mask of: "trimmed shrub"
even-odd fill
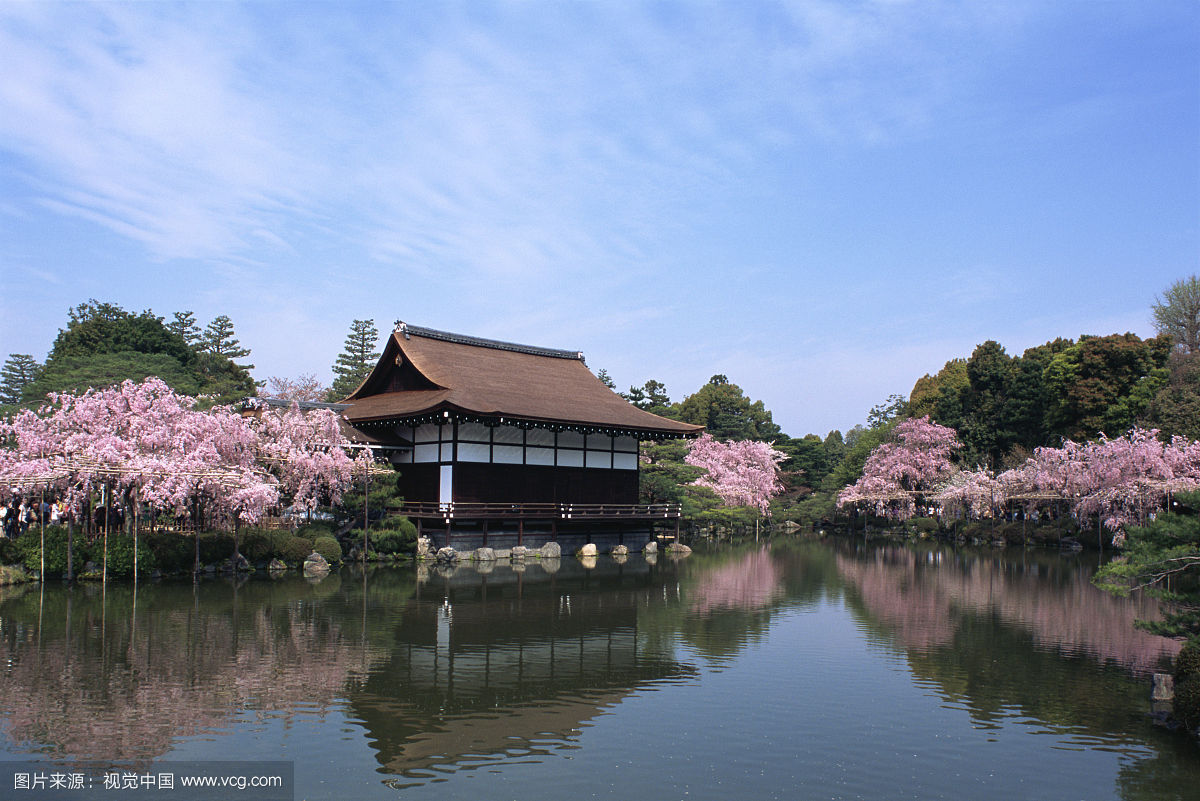
[[[394,554],[414,551],[417,537],[416,527],[407,517],[389,520],[390,527],[371,530],[369,537],[371,545],[376,552],[382,554]]]
[[[240,533],[239,550],[251,563],[269,560],[274,550],[273,539],[270,532],[260,529],[246,529]]]
[[[301,526],[296,530],[295,535],[312,540],[322,536],[334,536],[336,529],[334,523],[329,521],[317,521]]]
[[[285,529],[277,529],[269,532],[271,544],[271,551],[273,556],[278,556],[280,552],[296,535],[289,530]]]
[[[376,529],[369,532],[369,539],[371,547],[377,554],[394,554],[400,551],[402,544],[400,533],[397,531],[386,529]]]
[[[159,569],[165,572],[189,572],[193,568],[195,555],[195,544],[192,536],[169,532],[161,532],[144,538],[153,555]]]
[[[396,527],[400,532],[407,542],[415,543],[417,538],[417,529],[415,524],[405,516],[398,519]]]
[[[939,528],[939,524],[936,519],[925,517],[920,518],[916,518],[913,523],[913,527],[919,532],[927,533],[927,534],[936,532]]]
[[[331,564],[335,564],[341,562],[342,554],[341,546],[333,536],[320,536],[315,539],[313,543],[313,550],[322,556],[325,560]]]
[[[313,542],[305,538],[289,535],[285,538],[276,539],[274,546],[274,556],[287,563],[302,563],[313,550]]]
[[[1200,724],[1200,675],[1193,674],[1189,676],[1175,686],[1175,694],[1173,706],[1174,715],[1190,731],[1195,730]]]
[[[19,564],[22,560],[21,551],[15,540],[10,539],[0,534],[0,565],[12,565]]]
[[[66,573],[67,557],[67,531],[64,527],[50,526],[45,529],[46,554],[45,567],[47,576],[60,575]],[[29,571],[39,571],[41,562],[41,530],[36,526],[31,526],[15,542],[20,560]],[[78,568],[88,559],[85,538],[76,536],[75,541],[75,563]]]
[[[109,533],[107,571],[109,577],[127,578],[133,576],[134,566],[134,541],[132,537],[123,534],[115,535]],[[139,575],[147,575],[157,567],[155,556],[144,538],[139,537],[137,545],[137,566]],[[94,549],[91,556],[94,561],[100,564],[103,558],[103,544],[98,549]]]
[[[200,535],[200,558],[202,564],[210,564],[219,563],[231,558],[234,550],[234,540],[231,534],[223,532],[205,532]]]
[[[1200,676],[1200,642],[1194,641],[1188,641],[1176,657],[1174,663],[1174,678],[1177,685],[1188,678],[1194,676]]]

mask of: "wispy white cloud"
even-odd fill
[[[315,33],[330,20],[322,13],[305,25],[305,9],[274,8],[289,18],[277,27],[252,7],[99,6],[60,8],[8,7],[0,25],[0,50],[7,73],[22,77],[0,86],[0,140],[45,179],[33,186],[54,208],[109,227],[163,258],[224,256],[257,247],[275,228],[345,216],[340,234],[383,262],[422,260],[474,274],[536,275],[602,259],[610,253],[608,232],[627,227],[636,238],[639,221],[669,215],[672,185],[684,193],[727,185],[767,141],[809,133],[877,138],[886,129],[907,127],[924,112],[899,110],[890,88],[860,76],[829,83],[828,75],[862,59],[910,61],[911,31],[893,32],[894,17],[883,10],[802,2],[764,27],[737,6],[674,9],[680,20],[657,20],[649,7],[592,8],[583,20],[553,5],[505,7],[496,13],[533,30],[516,38],[461,18],[439,27],[430,39],[408,38],[400,19],[373,33],[352,18],[338,18],[326,40]],[[908,106],[939,102],[937,95],[914,80]]]
[[[1061,291],[1015,280],[1013,272],[1050,272],[1050,260],[1022,268],[1019,256],[968,240],[948,206],[968,192],[923,198],[905,190],[910,156],[938,169],[942,185],[967,181],[968,166],[938,161],[950,134],[1003,140],[1014,130],[1026,148],[1088,134],[1117,105],[1099,93],[1022,106],[989,89],[995,59],[1017,71],[1025,31],[1063,13],[1041,5],[798,1],[785,3],[388,5],[347,9],[335,4],[0,4],[0,73],[17,78],[0,83],[0,223],[51,220],[90,248],[92,228],[142,254],[136,303],[233,315],[265,374],[310,372],[333,361],[350,318],[395,318],[600,353],[614,337],[634,357],[595,356],[637,381],[668,378],[679,389],[723,370],[796,419],[820,402],[829,418],[871,403],[982,340],[1075,334],[1126,313],[1093,298],[1079,313],[1038,310],[1039,293]],[[1006,162],[969,189],[1000,204],[1022,202],[1014,172],[1034,181],[1024,163]],[[91,264],[50,270],[69,286],[121,286],[117,275],[93,276]],[[154,271],[191,276],[185,287],[145,287]],[[296,332],[333,339],[298,352]],[[1038,112],[1015,120],[1012,107]]]

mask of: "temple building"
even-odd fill
[[[496,516],[501,506],[545,513],[568,506],[591,506],[596,514],[635,515],[638,498],[638,441],[698,436],[704,428],[664,418],[634,407],[599,380],[586,366],[582,353],[502,342],[423,328],[398,322],[373,372],[345,400],[344,418],[368,440],[384,448],[399,467],[407,515],[434,517],[454,507],[459,518]]]

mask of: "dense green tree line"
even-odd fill
[[[776,503],[780,514],[807,522],[834,515],[833,494],[860,478],[865,460],[874,448],[889,440],[893,428],[904,419],[928,415],[933,421],[956,429],[965,447],[957,458],[968,464],[998,468],[1019,464],[1038,446],[1059,446],[1064,439],[1083,440],[1122,435],[1135,425],[1157,428],[1163,438],[1178,435],[1200,440],[1200,279],[1195,276],[1175,283],[1150,308],[1159,334],[1145,340],[1131,333],[1056,339],[1011,357],[999,342],[989,340],[977,346],[969,356],[952,359],[938,373],[918,378],[908,398],[894,394],[870,410],[864,423],[847,430],[793,437],[783,433],[761,401],[753,401],[724,375],[713,376],[708,383],[679,402],[672,402],[661,382],[652,380],[621,394],[638,407],[674,419],[705,425],[715,439],[751,439],[767,441],[790,457],[781,465],[787,490]],[[694,501],[697,493],[686,484],[695,477],[682,460],[686,447],[678,443],[651,446],[642,476],[645,500]]]
[[[227,403],[255,393],[256,386],[248,371],[254,366],[234,362],[251,352],[239,345],[230,319],[222,314],[201,331],[190,312],[177,312],[169,323],[149,310],[134,314],[113,303],[90,300],[69,310],[67,326],[59,331],[45,362],[40,364],[27,354],[10,354],[0,374],[0,403],[10,406],[39,403],[49,392],[82,392],[88,388],[109,386],[127,379],[137,381],[156,375],[181,394],[201,396],[214,403]]]
[[[1081,336],[1077,341],[1058,339],[1030,349],[1012,358],[997,341],[979,344],[969,358],[950,360],[938,374],[922,376],[911,390],[908,413],[912,416],[928,415],[937,423],[955,428],[966,447],[965,459],[994,466],[1021,460],[1036,447],[1059,444],[1063,439],[1093,439],[1102,433],[1118,437],[1138,422],[1161,428],[1167,434],[1190,432],[1178,429],[1183,421],[1156,420],[1155,408],[1164,408],[1169,396],[1161,394],[1172,384],[1172,366],[1182,361],[1172,358],[1173,343],[1167,334],[1144,340],[1131,333],[1102,336]]]

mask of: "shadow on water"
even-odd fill
[[[1150,601],[1113,599],[1089,585],[1093,563],[1053,553],[976,551],[943,547],[869,547],[860,543],[778,539],[769,544],[699,548],[687,559],[530,560],[527,565],[423,566],[362,571],[347,568],[316,583],[292,575],[284,579],[144,584],[136,593],[126,584],[0,588],[0,744],[11,758],[36,758],[84,764],[143,765],[168,757],[180,742],[197,736],[221,738],[262,720],[290,723],[314,713],[359,730],[387,792],[443,781],[461,771],[541,761],[589,747],[580,732],[621,711],[627,700],[654,692],[673,693],[680,713],[703,719],[704,711],[681,705],[716,674],[742,672],[749,653],[781,648],[771,636],[792,621],[847,611],[869,650],[888,652],[944,709],[964,710],[976,730],[1016,726],[1053,734],[1059,747],[1120,753],[1116,793],[1128,799],[1185,797],[1200,771],[1195,745],[1149,725],[1146,674],[1172,656],[1175,644],[1132,629],[1133,618],[1154,616]],[[820,670],[783,656],[787,671]],[[787,749],[760,758],[787,761]],[[702,747],[685,739],[673,748]]]

